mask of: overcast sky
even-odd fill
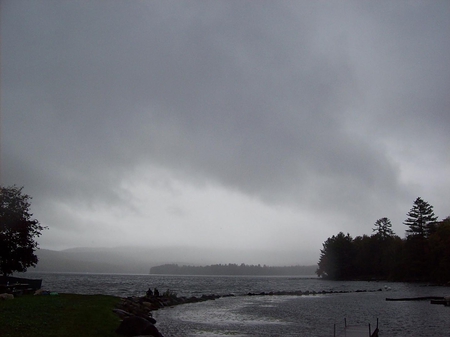
[[[165,1],[10,1],[1,1],[1,181],[4,186],[16,184],[33,197],[32,208],[35,217],[48,228],[38,240],[41,248],[140,246],[182,246],[238,250],[262,250],[290,258],[279,263],[317,263],[324,240],[342,231],[353,236],[371,234],[374,222],[381,217],[391,218],[394,231],[403,238],[406,228],[402,223],[418,195],[431,204],[440,220],[450,215],[450,1]]]

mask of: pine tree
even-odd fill
[[[395,234],[392,229],[392,224],[389,218],[385,217],[379,219],[375,222],[373,230],[379,238],[384,239],[385,239],[389,237],[393,237]]]
[[[408,218],[404,221],[404,225],[408,226],[410,228],[406,230],[407,236],[419,236],[425,238],[432,234],[435,228],[435,224],[438,218],[434,215],[433,208],[429,203],[418,197],[415,201],[413,206],[407,214]]]
[[[337,280],[353,279],[355,270],[353,266],[355,256],[355,252],[352,237],[348,234],[346,235],[341,232],[339,234],[328,239],[323,243],[323,247],[318,265],[319,268],[316,270],[316,274],[320,277]]]

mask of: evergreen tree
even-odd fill
[[[418,197],[415,201],[413,206],[407,215],[408,217],[404,222],[405,225],[409,227],[406,231],[408,237],[413,236],[418,236],[424,238],[426,238],[434,232],[436,224],[437,218],[433,211],[433,207],[429,203]]]
[[[353,279],[355,272],[354,266],[355,250],[352,237],[348,234],[346,235],[341,232],[339,234],[327,239],[323,244],[323,248],[321,252],[320,260],[318,264],[319,267],[315,273],[320,277],[337,280]]]
[[[441,221],[436,224],[436,230],[429,238],[429,243],[430,251],[429,253],[431,258],[429,260],[432,266],[430,274],[432,280],[438,282],[445,284],[450,281],[450,217],[448,217]]]
[[[374,225],[373,232],[377,232],[376,233],[375,235],[384,240],[390,237],[393,237],[395,234],[392,229],[392,224],[390,220],[386,217],[377,220]]]

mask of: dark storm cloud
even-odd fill
[[[27,186],[34,195],[86,203],[125,204],[127,199],[120,182],[140,166],[157,166],[198,183],[209,182],[250,195],[270,204],[297,205],[311,210],[356,215],[353,226],[358,226],[361,219],[376,220],[375,215],[412,201],[416,191],[401,180],[401,159],[393,159],[385,140],[404,148],[426,137],[425,145],[444,151],[448,140],[449,75],[448,59],[449,5],[445,2],[426,3],[356,2],[334,3],[312,2],[145,2],[86,2],[82,1],[34,2],[11,2],[2,3],[3,181]]]

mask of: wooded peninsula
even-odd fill
[[[303,276],[314,275],[314,274],[318,266],[284,266],[248,265],[241,263],[243,264],[219,264],[204,266],[190,266],[184,265],[180,266],[177,264],[168,264],[152,267],[149,274],[189,275],[199,275],[242,276],[248,275],[257,276],[297,276],[301,275]]]
[[[402,223],[407,226],[406,237],[402,239],[393,232],[391,222],[387,217],[376,220],[373,230],[374,234],[370,236],[366,235],[353,238],[348,234],[340,233],[329,238],[324,242],[316,274],[323,278],[335,280],[378,280],[434,282],[441,284],[449,284],[450,280],[450,216],[441,221],[435,216],[432,206],[419,197],[415,201],[413,206],[407,215],[407,219]]]

